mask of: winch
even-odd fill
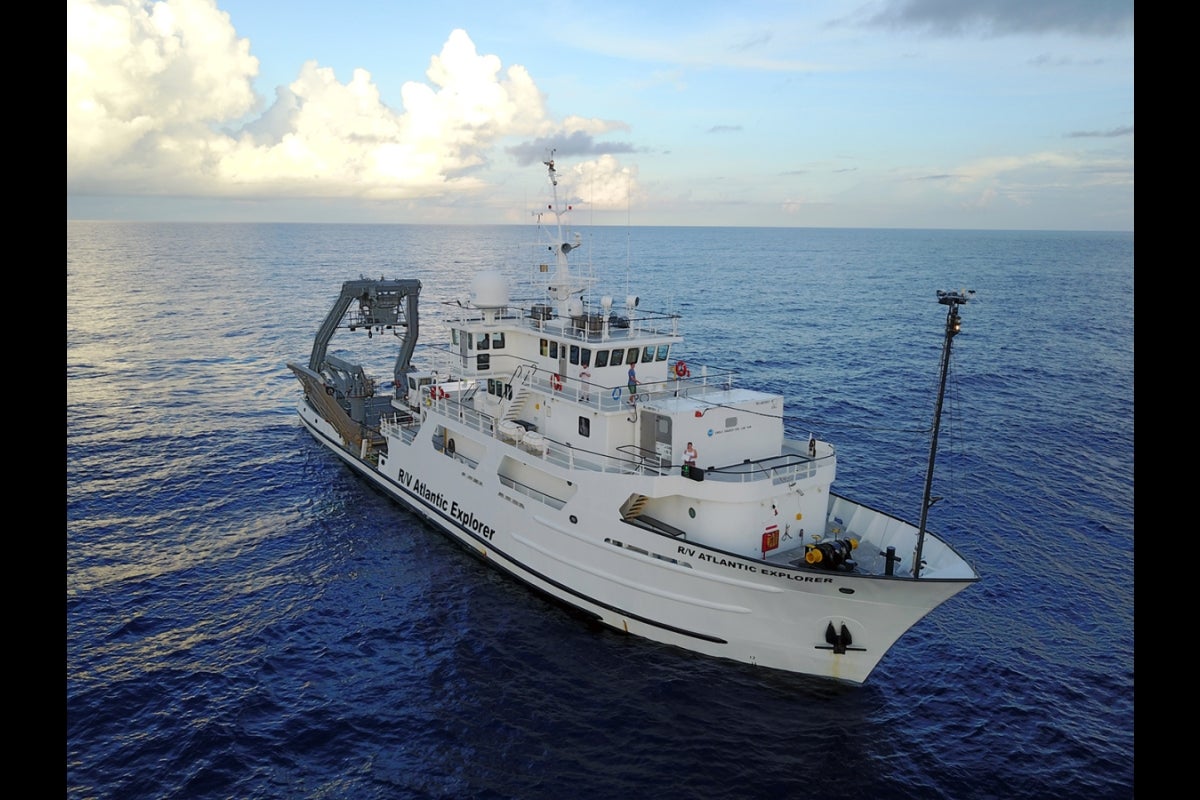
[[[851,572],[857,565],[851,557],[852,551],[857,548],[858,542],[855,538],[825,541],[810,545],[806,545],[805,561],[810,565],[817,566],[827,569],[840,569]]]

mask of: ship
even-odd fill
[[[740,385],[736,370],[683,359],[682,314],[650,308],[636,294],[600,295],[594,273],[571,265],[582,246],[552,155],[545,161],[547,202],[536,214],[537,241],[527,298],[516,298],[503,269],[486,267],[473,275],[467,296],[440,301],[444,341],[419,345],[422,282],[411,277],[346,279],[317,333],[308,361],[287,364],[304,390],[297,407],[300,423],[339,460],[410,512],[521,584],[615,631],[680,648],[689,653],[860,686],[901,637],[928,614],[981,578],[974,567],[945,539],[926,529],[952,339],[961,331],[961,308],[975,292],[937,289],[936,298],[947,310],[920,519],[917,524],[836,493],[838,453],[834,442],[787,431],[784,395]],[[379,375],[352,356],[332,343],[362,335],[388,349]]]

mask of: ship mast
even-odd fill
[[[936,502],[931,493],[944,395],[949,368],[952,338],[961,331],[961,321],[957,307],[966,303],[975,290],[947,291],[937,290],[938,303],[948,306],[945,328],[944,342],[940,368],[940,378],[933,423],[930,449],[923,495],[918,537],[912,573],[914,578],[919,578],[922,561],[922,554],[929,508]]]
[[[558,180],[552,150],[549,159],[543,162],[548,170],[548,175],[552,190],[552,203],[547,209],[554,215],[557,235],[556,240],[548,246],[555,256],[555,272],[552,280],[548,287],[549,296],[556,302],[558,313],[562,316],[572,316],[569,302],[573,295],[583,294],[587,282],[572,277],[568,262],[568,253],[580,246],[580,235],[576,233],[574,242],[564,241],[563,215],[572,209],[569,205],[564,209],[560,204],[558,196]]]

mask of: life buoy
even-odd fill
[[[436,395],[438,399],[447,399],[449,395],[444,388],[439,385],[436,387],[437,391]]]
[[[562,377],[556,373],[551,375],[551,385],[553,390],[557,391],[561,391],[563,387]]]
[[[689,377],[690,375],[690,371],[685,361],[680,360],[676,362],[674,369],[676,377],[680,378]]]
[[[447,453],[454,456],[455,450],[455,443],[453,439],[447,439],[445,448]]]
[[[621,387],[615,387],[612,391],[611,395],[614,400],[619,400],[621,396],[621,391],[622,393]]]

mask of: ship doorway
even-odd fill
[[[652,461],[651,456],[657,459],[657,466],[662,467],[669,466],[672,462],[672,417],[668,415],[662,415],[647,411],[643,408],[640,415],[640,445],[648,461]]]

